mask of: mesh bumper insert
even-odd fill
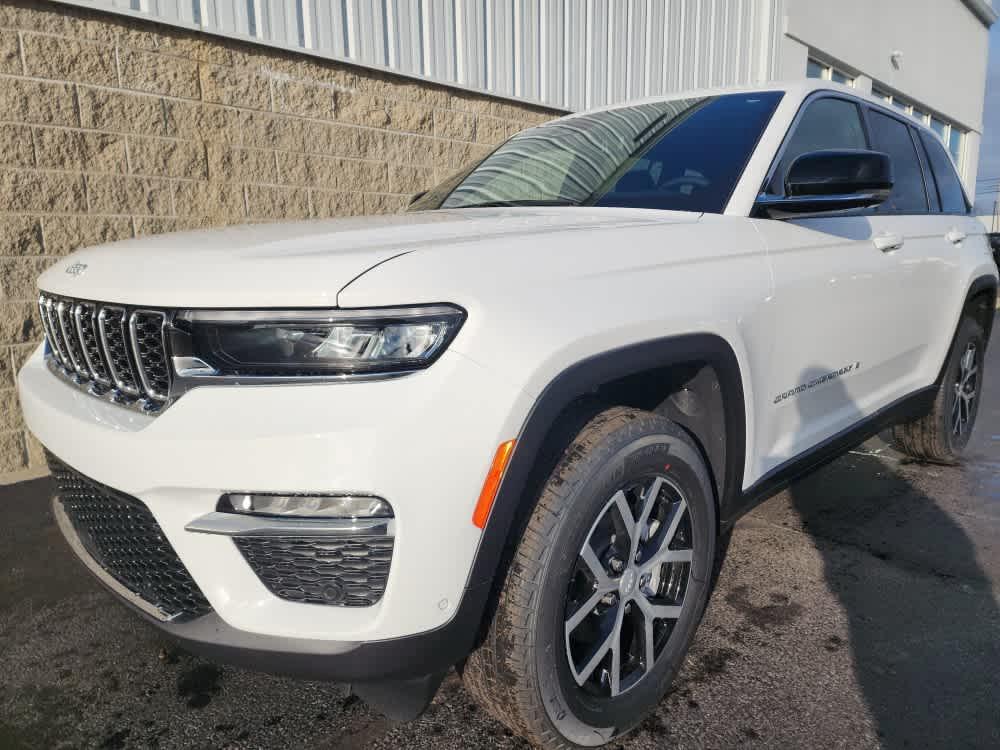
[[[211,612],[210,605],[167,539],[148,508],[139,500],[89,479],[48,453],[48,463],[57,487],[58,501],[85,551],[99,567],[122,586],[150,605],[162,615],[163,619],[178,622],[194,619]]]
[[[371,606],[379,601],[384,594],[393,552],[393,538],[381,536],[353,536],[349,537],[236,537],[234,541],[248,563],[267,588],[279,598],[298,602],[355,607]]]

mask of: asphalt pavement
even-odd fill
[[[739,523],[706,616],[681,674],[653,717],[619,746],[626,748],[1000,748],[1000,346],[994,343],[986,370],[988,378],[970,460],[960,469],[910,463],[880,439],[873,440],[759,507]],[[451,675],[429,711],[416,723],[393,725],[337,684],[299,682],[213,664],[181,652],[109,596],[77,562],[57,532],[48,509],[49,481],[41,479],[0,488],[0,750],[31,748],[435,748],[522,748],[527,746],[481,712]]]

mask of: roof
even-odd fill
[[[631,100],[571,114],[561,119],[568,119],[596,112],[606,111],[643,104],[720,95],[779,91],[801,100],[818,91],[832,91],[844,94],[889,111],[898,117],[903,113],[887,105],[886,102],[868,93],[860,91],[852,87],[830,81],[810,78],[787,81],[776,81],[750,86],[736,86],[689,90]],[[928,127],[918,120],[910,118],[913,125],[928,132],[933,133]]]

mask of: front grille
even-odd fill
[[[211,607],[170,544],[149,509],[139,500],[89,479],[48,453],[49,467],[57,487],[57,495],[64,511],[85,550],[102,569],[124,587],[161,612],[164,618],[173,621],[187,621],[211,612]]]
[[[71,378],[79,385],[84,385],[97,395],[109,395],[118,403],[137,404],[148,412],[154,412],[163,406],[169,398],[171,383],[170,361],[165,333],[167,314],[163,311],[138,309],[59,297],[43,293],[39,299],[39,310],[54,369]]]
[[[379,601],[384,594],[393,552],[393,538],[382,536],[353,536],[345,537],[236,537],[234,541],[248,563],[267,588],[279,598],[298,602],[355,607],[371,606]]]

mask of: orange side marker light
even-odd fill
[[[484,529],[489,516],[502,478],[512,456],[515,440],[508,440],[498,446],[490,468],[485,480],[471,520],[478,529]]]

